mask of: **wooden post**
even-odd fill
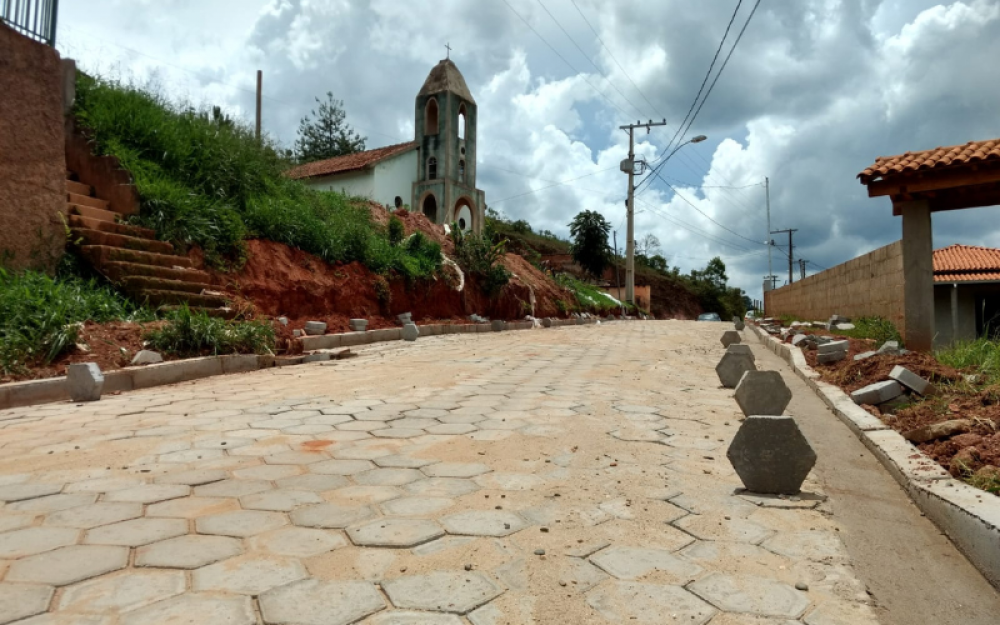
[[[261,136],[261,108],[262,86],[262,70],[257,70],[256,101],[256,112],[255,135],[257,140],[259,141]]]
[[[907,348],[916,351],[931,352],[933,348],[934,327],[933,258],[932,225],[931,210],[928,202],[923,199],[909,202],[897,202],[894,206],[902,216],[902,241],[904,290],[905,344]]]

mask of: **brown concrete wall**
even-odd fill
[[[768,316],[791,315],[807,321],[826,320],[834,313],[855,319],[866,316],[878,316],[892,321],[901,334],[905,334],[902,244],[898,241],[795,283],[765,293],[765,311]]]
[[[0,23],[0,156],[0,265],[13,269],[32,268],[46,270],[53,269],[65,246],[65,229],[60,216],[66,208],[62,73],[60,57],[54,49],[23,36]]]

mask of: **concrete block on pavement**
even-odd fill
[[[68,365],[67,372],[67,385],[71,401],[95,401],[100,399],[104,384],[104,377],[97,363],[77,363]]]
[[[791,342],[792,346],[799,346],[806,342],[809,335],[803,334],[799,334],[792,337]]]
[[[849,351],[850,345],[849,341],[845,340],[841,340],[837,341],[832,341],[818,345],[818,354],[828,354],[841,351],[845,352]]]
[[[897,365],[892,370],[889,375],[890,378],[909,388],[920,395],[927,395],[931,385],[930,381],[925,379],[910,371],[904,367]]]
[[[131,361],[130,365],[140,365],[153,364],[163,362],[163,358],[160,353],[150,350],[144,350],[137,352]]]
[[[505,322],[501,320],[493,320],[491,323],[491,330],[494,332],[499,332],[505,329]]]
[[[735,388],[740,381],[744,373],[755,370],[754,358],[750,351],[748,346],[734,344],[729,347],[716,367],[717,374],[723,387],[728,388]],[[744,350],[736,351],[731,351],[735,348],[744,348]]]
[[[305,334],[311,336],[325,334],[328,325],[324,322],[318,321],[307,321],[304,328]]]
[[[420,332],[418,328],[415,324],[411,323],[406,323],[403,327],[401,333],[402,339],[406,341],[414,341],[420,336]]]
[[[875,351],[866,351],[868,352],[859,353],[852,358],[856,361],[861,361],[876,355],[878,353]]]
[[[802,484],[815,463],[816,454],[802,434],[793,418],[789,416],[761,415],[748,415],[735,436],[727,452],[727,456],[747,490],[757,493],[793,495],[799,492]]]
[[[834,351],[836,352],[824,353],[819,353],[817,356],[817,362],[820,364],[829,364],[840,361],[845,359],[847,355],[847,351]]]
[[[740,334],[735,330],[729,330],[724,333],[720,340],[723,346],[727,348],[731,345],[741,343],[742,341]]]
[[[548,328],[552,327],[552,319],[550,318],[543,318],[542,323],[543,327]]]
[[[368,324],[368,320],[364,319],[350,319],[349,322],[350,329],[355,332],[362,332],[366,331]]]
[[[791,392],[785,384],[778,371],[749,371],[744,373],[736,387],[734,397],[745,416],[756,415],[781,415],[791,399]]]
[[[891,400],[899,396],[904,392],[902,386],[893,379],[868,385],[849,394],[856,404],[862,404],[877,405]]]

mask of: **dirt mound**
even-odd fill
[[[559,307],[556,302],[561,301],[567,305],[575,303],[575,296],[569,291],[559,286],[548,276],[520,255],[508,253],[504,257],[502,264],[513,274],[512,283],[519,283],[529,288],[534,297],[533,315],[537,317],[553,317],[560,316]]]

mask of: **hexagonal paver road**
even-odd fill
[[[348,625],[385,608],[385,602],[374,585],[366,582],[325,582],[317,580],[304,580],[264,593],[259,599],[263,621],[269,625],[280,625],[291,623],[306,625]]]
[[[475,572],[459,572],[437,571],[427,574],[406,576],[383,582],[383,588],[394,605],[401,608],[464,614],[500,595],[502,591],[497,584],[481,573]]]

